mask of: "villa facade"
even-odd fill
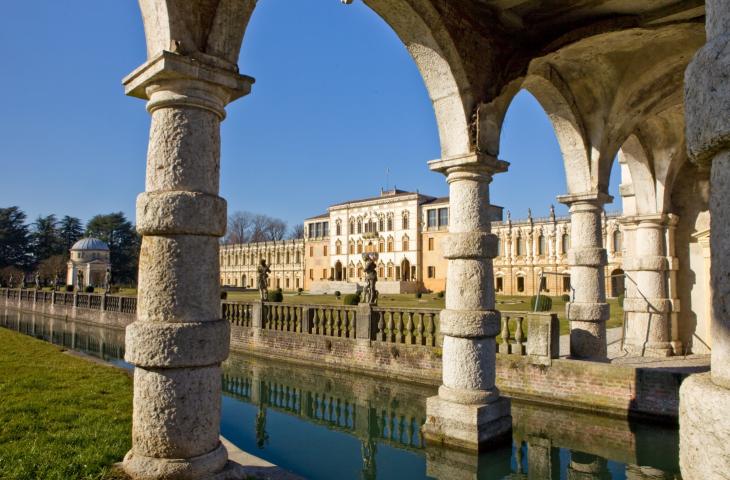
[[[261,259],[265,259],[271,269],[270,286],[287,290],[303,289],[314,292],[354,291],[364,280],[363,253],[377,252],[379,290],[383,293],[407,293],[445,290],[447,262],[443,255],[442,242],[448,233],[449,215],[449,198],[399,190],[382,191],[379,196],[330,205],[327,212],[304,220],[304,238],[274,242],[222,245],[220,251],[221,285],[248,288],[257,288],[256,269]],[[551,216],[543,218],[533,218],[530,213],[525,220],[504,219],[502,207],[491,205],[489,214],[492,219],[492,232],[498,237],[498,257],[494,259],[495,291],[507,295],[534,295],[542,280],[542,291],[555,295],[570,294],[570,278],[567,252],[570,246],[570,218]],[[604,215],[602,220],[608,260],[605,270],[606,290],[610,296],[618,296],[623,290],[622,250],[623,240],[618,215]]]

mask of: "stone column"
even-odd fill
[[[626,244],[627,250],[622,263],[627,274],[626,285],[627,293],[623,307],[627,315],[625,346],[630,355],[666,357],[673,353],[670,331],[670,315],[673,307],[672,302],[668,297],[668,280],[667,275],[669,264],[667,257],[667,225],[673,221],[672,216],[665,214],[633,216],[624,220],[623,224],[630,224],[629,228],[632,232],[630,236],[631,243]]]
[[[730,244],[730,111],[730,83],[727,78],[730,67],[730,4],[725,0],[706,0],[706,21],[707,43],[696,55],[688,68],[685,79],[685,94],[686,136],[690,159],[697,163],[711,165],[710,191],[711,245],[712,333],[711,374],[692,375],[683,382],[680,391],[680,463],[683,479],[688,480],[714,478],[730,470],[730,457],[727,446],[730,442],[730,417],[727,413],[730,408]]]
[[[607,256],[602,239],[602,206],[612,200],[611,196],[598,192],[589,192],[581,194],[558,196],[558,201],[570,206],[571,226],[571,244],[568,253],[568,262],[570,266],[571,286],[573,290],[572,301],[566,305],[566,315],[570,322],[570,355],[576,358],[594,360],[605,360],[607,355],[606,322],[609,318],[609,306],[606,302],[605,285],[605,267],[607,263]]]
[[[127,95],[148,99],[147,108],[152,118],[147,162],[146,191],[137,198],[137,230],[143,237],[140,255],[137,320],[126,331],[126,360],[135,365],[132,448],[124,459],[123,468],[132,478],[163,479],[226,478],[227,453],[219,439],[221,380],[220,363],[228,356],[230,324],[220,318],[218,238],[226,232],[226,202],[219,197],[220,123],[224,118],[227,103],[249,92],[252,80],[234,72],[211,67],[181,55],[163,52],[127,76],[124,82]]]
[[[443,336],[443,377],[438,396],[427,399],[427,419],[423,431],[426,438],[450,445],[475,450],[509,437],[511,421],[509,400],[501,396],[495,384],[496,344],[495,338],[500,329],[500,314],[495,309],[492,260],[496,255],[496,237],[492,235],[489,214],[489,185],[495,173],[506,171],[508,163],[483,154],[472,154],[461,157],[455,157],[429,162],[430,169],[446,174],[450,190],[450,217],[449,234],[443,245],[444,257],[448,259],[448,266],[445,307],[440,316],[440,329]]]

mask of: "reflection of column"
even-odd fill
[[[606,302],[605,287],[605,267],[607,263],[606,251],[603,247],[602,232],[602,206],[613,199],[604,193],[591,192],[584,194],[559,196],[558,201],[570,206],[571,226],[571,243],[568,256],[573,294],[573,300],[565,306],[570,325],[570,353],[572,357],[596,360],[603,360],[607,356],[606,322],[609,318],[609,306]]]
[[[446,173],[450,191],[450,211],[449,234],[444,246],[444,257],[448,259],[448,268],[445,307],[440,316],[440,329],[443,336],[443,377],[438,396],[427,399],[427,420],[423,430],[425,437],[471,449],[477,449],[487,443],[508,438],[511,425],[509,400],[501,396],[495,384],[496,350],[495,338],[500,328],[500,314],[495,310],[492,260],[496,255],[496,237],[491,234],[489,187],[493,175],[506,170],[507,163],[485,155],[477,154],[431,162],[430,169]]]
[[[512,472],[511,465],[512,445],[505,445],[479,454],[458,449],[450,449],[435,445],[426,444],[426,475],[430,478],[442,480],[466,480],[499,479],[507,478]]]
[[[375,480],[377,477],[377,467],[376,463],[377,449],[377,441],[379,429],[376,408],[369,407],[366,412],[367,426],[365,439],[361,439],[361,451],[362,461],[361,480]],[[360,419],[359,414],[356,418]]]
[[[669,264],[667,257],[667,226],[670,222],[674,223],[674,218],[661,214],[631,217],[624,222],[630,224],[631,242],[626,245],[626,255],[623,260],[623,264],[629,278],[626,282],[627,295],[624,301],[624,310],[627,314],[627,320],[625,346],[631,355],[662,356],[672,355],[670,328],[672,302],[668,297],[668,280],[667,275]]]
[[[730,264],[730,151],[730,86],[726,78],[730,61],[730,4],[725,0],[706,0],[706,20],[707,42],[695,56],[686,73],[685,98],[686,136],[690,157],[694,162],[711,165],[710,198],[709,205],[712,222],[710,236],[711,251],[712,329],[711,374],[691,375],[682,384],[680,390],[680,461],[683,479],[690,480],[716,478],[718,472],[729,472],[730,417],[727,413],[730,405]]]
[[[609,480],[611,477],[607,467],[607,460],[596,456],[579,452],[571,452],[571,460],[567,469],[567,480]]]
[[[152,117],[147,163],[146,190],[137,199],[137,230],[142,236],[139,266],[139,286],[137,320],[126,331],[126,360],[134,365],[133,446],[124,461],[124,470],[134,478],[203,478],[222,471],[227,462],[227,453],[219,439],[221,380],[220,363],[228,356],[230,323],[220,319],[219,262],[219,239],[226,229],[226,202],[219,196],[220,146],[220,123],[225,116],[225,104],[249,91],[251,81],[232,71],[218,69],[181,55],[165,52],[152,59],[124,80],[128,94],[148,99],[147,108]]]
[[[560,465],[559,450],[553,448],[550,440],[542,437],[528,436],[528,480],[560,480]]]

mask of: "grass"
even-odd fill
[[[0,328],[0,406],[0,479],[105,479],[122,478],[110,467],[116,462],[120,461],[131,445],[132,380],[125,372],[66,354],[57,346],[14,332]]]

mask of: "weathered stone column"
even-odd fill
[[[725,0],[706,0],[706,19],[707,43],[697,54],[688,68],[685,79],[685,107],[687,144],[691,160],[701,164],[711,164],[710,196],[711,231],[712,345],[710,374],[693,375],[684,381],[680,389],[680,463],[683,479],[690,480],[716,478],[730,471],[730,457],[727,446],[730,442],[730,417],[727,413],[730,408],[730,241],[730,126],[730,4]]]
[[[568,255],[570,269],[572,293],[572,301],[566,305],[566,315],[570,322],[570,356],[577,358],[595,360],[604,360],[607,355],[606,322],[610,317],[609,306],[606,302],[605,285],[605,267],[607,263],[607,253],[603,247],[601,214],[603,205],[613,200],[609,195],[597,192],[590,192],[582,194],[558,196],[558,201],[570,206],[571,226],[571,243]]]
[[[218,238],[226,232],[226,202],[219,197],[220,123],[225,116],[224,108],[227,103],[249,92],[252,80],[234,72],[208,66],[184,56],[163,52],[126,77],[124,82],[127,94],[148,99],[147,108],[152,117],[147,163],[146,191],[137,198],[137,230],[143,237],[140,255],[137,320],[126,329],[126,360],[134,365],[133,446],[123,461],[124,470],[133,478],[156,479],[226,478],[227,453],[219,439],[221,380],[220,363],[228,356],[230,324],[220,318]]]
[[[506,171],[508,163],[480,153],[430,162],[430,169],[446,174],[450,190],[450,211],[449,234],[443,245],[444,256],[448,261],[445,307],[440,316],[440,329],[443,336],[443,377],[438,396],[427,399],[427,419],[423,431],[428,439],[463,448],[476,450],[508,437],[511,429],[510,403],[500,393],[495,385],[496,343],[495,338],[500,329],[500,314],[495,309],[492,260],[497,254],[496,236],[491,234],[489,212],[489,185],[495,173]]]
[[[673,306],[671,299],[667,298],[668,282],[667,274],[669,267],[666,244],[668,224],[676,220],[666,214],[656,214],[631,217],[624,219],[621,224],[629,226],[631,233],[623,263],[624,268],[629,278],[626,279],[626,296],[623,307],[627,317],[625,348],[631,355],[664,357],[673,354],[670,331],[670,316]]]

